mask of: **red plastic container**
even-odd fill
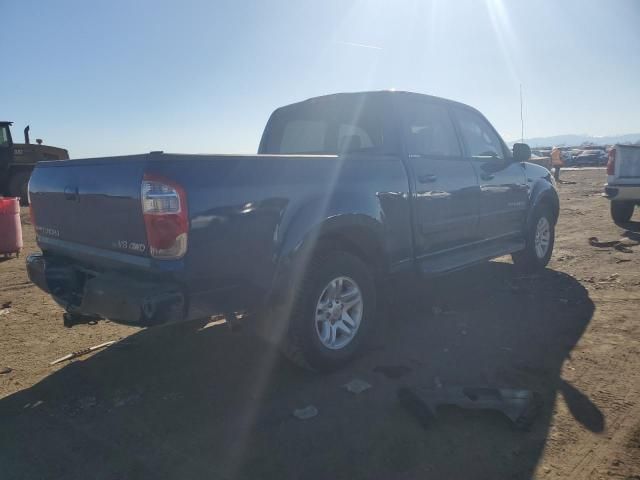
[[[19,254],[23,246],[22,233],[21,227],[19,198],[12,198],[0,197],[0,255]]]

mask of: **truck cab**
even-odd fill
[[[189,155],[158,152],[128,156],[38,163],[29,185],[34,226],[42,253],[29,256],[27,268],[30,279],[65,308],[69,324],[88,316],[147,326],[173,321],[205,319],[222,312],[232,323],[237,312],[274,314],[274,332],[282,332],[282,350],[296,363],[315,370],[335,368],[354,357],[373,325],[378,297],[386,294],[385,284],[398,278],[433,277],[510,253],[517,267],[529,271],[543,269],[551,257],[559,205],[555,184],[548,169],[527,162],[531,153],[527,144],[514,144],[512,152],[481,112],[458,102],[409,92],[383,91],[332,94],[278,108],[267,122],[257,155]]]
[[[10,126],[13,122],[0,121],[0,178],[4,177],[9,168],[10,162],[13,156],[13,143],[11,135]]]

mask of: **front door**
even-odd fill
[[[477,112],[469,108],[456,106],[454,109],[456,121],[463,140],[466,158],[472,163],[479,180],[481,199],[478,232],[483,240],[501,240],[522,235],[528,204],[528,190],[523,165],[513,161],[509,152],[504,143],[488,121]]]
[[[402,106],[403,134],[405,153],[409,167],[412,171],[415,226],[414,230],[416,254],[417,258],[424,257],[466,245],[476,240],[479,209],[479,189],[475,171],[471,162],[463,157],[460,143],[457,137],[451,117],[445,104],[435,100],[408,98]]]

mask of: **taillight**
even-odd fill
[[[608,155],[607,170],[607,175],[614,175],[615,173],[615,165],[616,149],[612,147],[609,151]]]
[[[177,259],[183,257],[187,250],[188,230],[188,214],[186,196],[184,189],[173,181],[157,176],[145,173],[143,180],[141,194],[142,207],[150,256],[161,259]]]

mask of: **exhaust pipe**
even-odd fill
[[[25,144],[30,144],[29,133],[30,127],[28,124],[24,129],[24,136]]]

